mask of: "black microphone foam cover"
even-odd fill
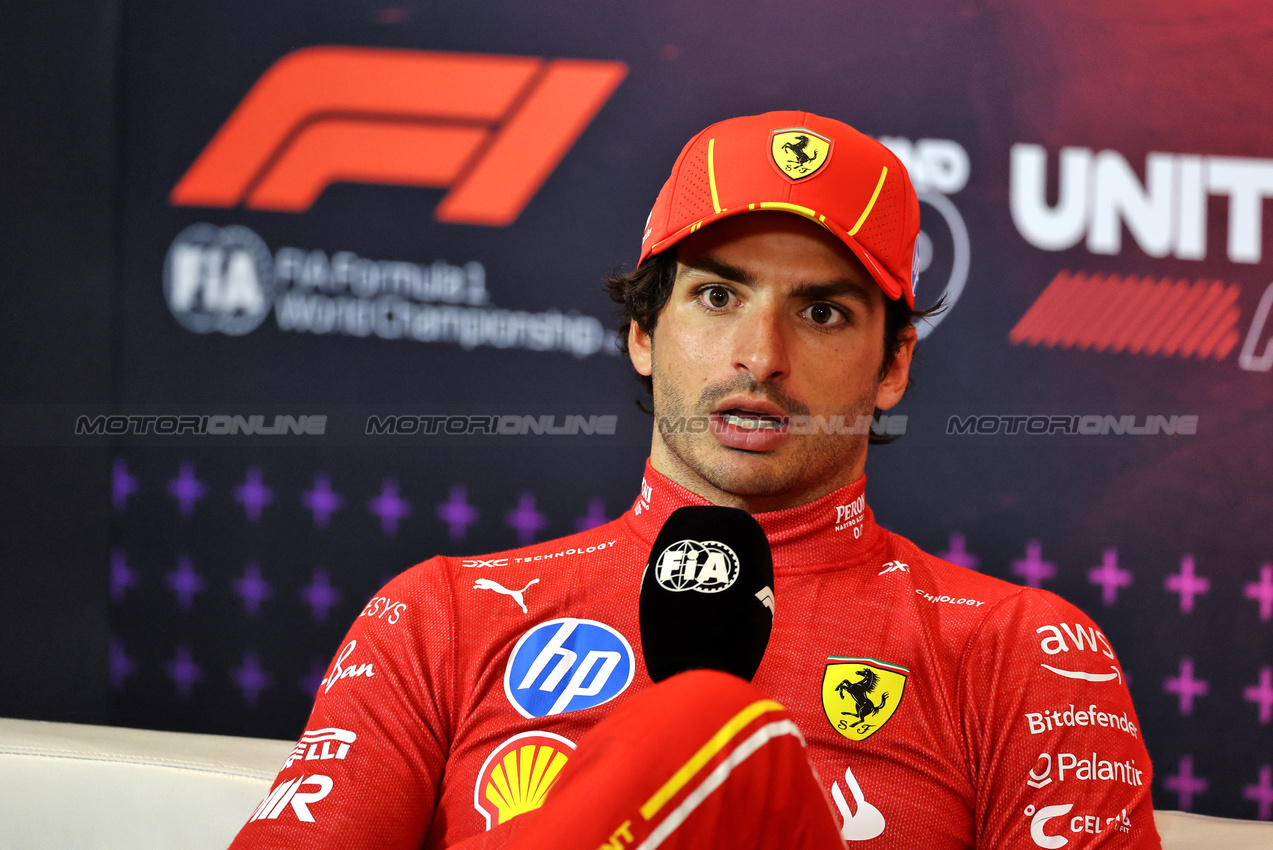
[[[771,634],[774,610],[772,553],[762,527],[744,510],[715,506],[690,506],[677,509],[667,519],[655,540],[642,581],[639,605],[640,636],[647,670],[655,683],[686,670],[706,668],[727,672],[749,681],[759,667]]]

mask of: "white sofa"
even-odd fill
[[[264,796],[295,742],[4,719],[0,719],[0,850],[169,850],[224,850]],[[1225,819],[1161,810],[1154,815],[1166,850],[1201,848],[1227,850],[1273,850],[1273,823]]]

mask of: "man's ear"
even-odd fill
[[[896,405],[902,398],[908,383],[910,367],[917,338],[917,333],[913,326],[908,326],[899,333],[899,346],[887,371],[881,381],[877,391],[876,407],[885,411]]]
[[[628,350],[630,358],[635,370],[641,375],[648,377],[652,375],[652,335],[640,329],[638,322],[634,320],[629,323],[628,340]]]

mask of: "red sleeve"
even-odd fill
[[[303,735],[270,790],[232,845],[233,850],[264,848],[419,848],[430,826],[451,738],[455,687],[454,599],[443,562],[435,558],[397,577],[371,599],[348,632],[324,678]]]
[[[964,743],[978,793],[975,807],[977,847],[1156,848],[1160,846],[1152,815],[1150,762],[1122,670],[1106,635],[1080,610],[1051,593],[1026,589],[999,603],[971,639],[963,655],[961,690]]]

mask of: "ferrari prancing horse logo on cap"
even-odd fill
[[[782,174],[792,181],[799,181],[812,176],[822,169],[831,156],[832,140],[828,138],[804,128],[792,128],[772,131],[770,140],[772,160]]]
[[[893,715],[901,701],[909,670],[897,665],[871,658],[832,657],[827,659],[822,688],[822,698],[825,714],[834,729],[849,740],[861,741],[878,731]]]

